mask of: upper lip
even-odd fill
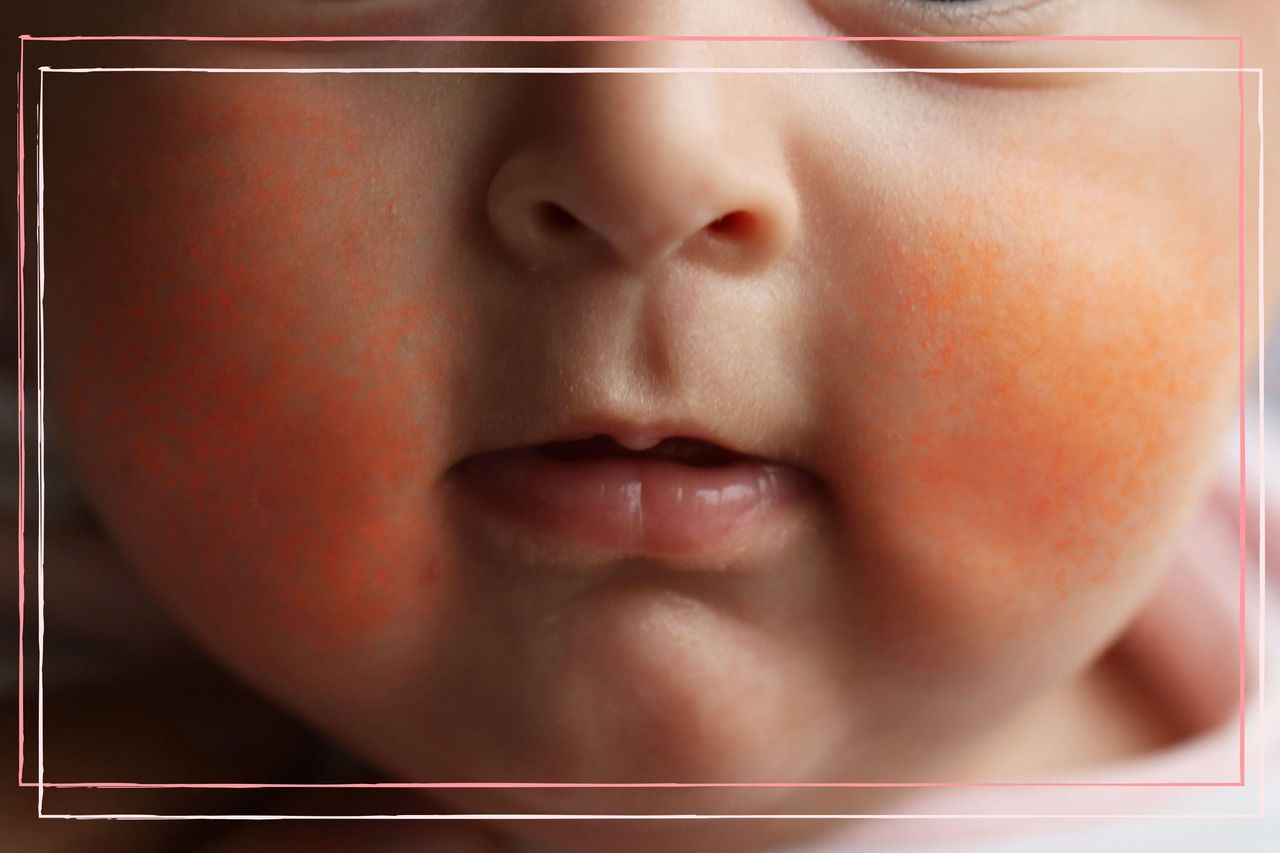
[[[608,436],[626,449],[639,452],[650,450],[667,439],[678,438],[704,442],[742,456],[756,455],[738,446],[732,441],[703,426],[688,422],[662,421],[635,422],[624,420],[598,417],[577,420],[539,436],[532,442],[532,446],[580,440],[602,435]]]
[[[546,445],[588,439],[602,435],[608,436],[630,450],[642,451],[650,449],[668,438],[680,438],[706,442],[741,458],[736,461],[789,468],[799,473],[811,489],[824,490],[823,480],[795,454],[795,448],[785,442],[785,433],[762,433],[757,423],[745,419],[740,422],[726,421],[721,429],[711,427],[695,419],[685,418],[630,418],[604,413],[552,418],[542,427],[523,430],[511,439],[475,448],[451,469],[454,474],[461,474],[471,460],[506,452],[530,450]]]
[[[667,439],[678,438],[704,442],[739,456],[757,461],[771,461],[747,439],[740,440],[692,420],[682,419],[664,419],[642,420],[604,415],[594,415],[581,417],[568,417],[540,430],[531,431],[526,440],[522,440],[475,454],[532,448],[550,444],[577,441],[603,435],[611,438],[626,449],[639,452],[649,450]]]

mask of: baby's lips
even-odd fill
[[[710,433],[687,425],[632,426],[598,422],[564,429],[548,441],[475,454],[456,466],[454,473],[475,506],[490,518],[523,534],[589,550],[637,556],[676,558],[718,552],[752,550],[751,542],[808,503],[813,494],[809,475],[798,468],[738,451],[702,437]],[[712,564],[689,559],[689,566]]]
[[[614,445],[619,452],[630,451],[675,457],[706,457],[708,462],[741,460],[800,469],[785,448],[789,447],[780,434],[783,430],[767,430],[745,420],[743,424],[727,422],[718,427],[689,418],[633,418],[605,412],[579,416],[558,417],[545,427],[531,430],[473,451],[474,457],[490,452],[539,447],[573,449],[567,446],[595,442],[604,453],[604,445]]]

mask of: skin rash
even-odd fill
[[[1172,277],[1171,265],[1144,247],[1123,247],[1116,258],[1080,263],[1048,246],[1027,259],[997,242],[980,242],[943,224],[926,231],[919,244],[890,256],[901,262],[886,272],[899,287],[886,287],[888,323],[858,342],[859,353],[840,354],[845,361],[889,365],[890,376],[854,386],[844,410],[854,422],[832,434],[859,437],[847,450],[876,497],[877,530],[900,531],[903,538],[884,546],[912,548],[925,541],[932,553],[916,564],[937,568],[908,580],[922,591],[945,589],[999,612],[1011,597],[1049,596],[1061,603],[1077,585],[1103,586],[1126,560],[1149,552],[1153,528],[1162,532],[1168,506],[1156,499],[1168,483],[1202,475],[1203,454],[1220,433],[1224,387],[1234,371],[1229,289],[1215,280],[1202,280],[1171,296],[1157,288]],[[915,385],[915,405],[890,422],[861,419],[864,414],[889,410],[878,398]],[[1101,295],[1050,291],[1044,282],[1079,281],[1105,272],[1114,287]],[[1215,416],[1189,422],[1183,412],[1208,408]],[[1170,330],[1187,345],[1175,350],[1168,345]]]
[[[54,288],[49,303],[70,322],[50,330],[76,329],[68,360],[51,363],[54,389],[64,368],[80,374],[69,402],[73,419],[104,424],[107,439],[81,461],[91,484],[117,478],[157,496],[117,520],[151,560],[173,567],[215,625],[232,619],[244,626],[247,647],[263,641],[258,631],[287,633],[307,656],[340,650],[354,637],[387,630],[410,600],[429,607],[438,578],[438,530],[416,471],[432,466],[430,433],[438,431],[443,355],[451,347],[447,311],[431,286],[396,293],[383,246],[410,237],[410,226],[397,212],[401,191],[388,192],[369,133],[343,118],[341,104],[309,96],[284,101],[255,95],[253,81],[236,79],[223,86],[225,98],[194,100],[169,91],[158,96],[174,113],[162,139],[121,135],[84,168],[105,168],[105,186],[161,188],[179,198],[198,199],[205,183],[227,187],[205,205],[145,209],[126,235],[112,234],[67,264],[111,262],[95,273],[53,263],[50,276],[91,283],[92,303]],[[142,163],[122,156],[126,146],[164,142],[196,156]],[[325,296],[312,285],[321,270],[307,253],[280,253],[286,245],[326,246],[324,274],[345,285]],[[175,550],[194,537],[205,544],[196,554]],[[230,162],[223,147],[254,154]],[[325,177],[318,194],[308,181],[316,174]],[[245,570],[246,555],[268,571]],[[102,208],[131,201],[108,195]],[[290,142],[310,140],[301,151]]]
[[[1237,335],[1233,224],[1227,195],[1152,215],[1151,196],[1181,196],[1177,172],[1140,167],[1132,153],[1070,136],[1005,143],[997,126],[986,139],[949,142],[950,157],[987,159],[989,168],[956,178],[907,142],[899,155],[925,173],[859,187],[874,199],[888,199],[906,215],[844,219],[843,224],[877,248],[846,265],[848,282],[828,286],[831,304],[814,361],[849,366],[843,383],[832,382],[821,413],[831,424],[822,455],[842,462],[832,485],[851,562],[876,569],[846,576],[850,622],[863,624],[864,640],[909,688],[884,713],[957,729],[1000,713],[998,705],[939,700],[938,682],[983,677],[992,697],[1009,697],[1030,674],[1056,644],[1082,662],[1115,634],[1157,577],[1171,537],[1193,510],[1211,468],[1235,393]],[[1213,143],[1229,156],[1229,138]],[[986,668],[1001,660],[1000,676]]]

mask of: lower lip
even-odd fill
[[[811,495],[806,476],[792,468],[746,460],[721,467],[696,467],[666,460],[635,458],[605,458],[568,462],[555,460],[529,448],[486,454],[465,461],[458,472],[461,482],[492,510],[547,537],[640,555],[682,555],[740,544],[783,519]]]

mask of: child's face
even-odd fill
[[[99,512],[135,567],[207,646],[255,683],[398,776],[417,781],[851,781],[925,778],[997,718],[1079,671],[1135,613],[1204,485],[1237,394],[1237,83],[1234,75],[915,76],[902,74],[414,75],[163,75],[57,75],[46,79],[47,381],[51,412]],[[437,22],[445,13],[407,1],[306,11],[316,30],[373,31],[389,6],[416,30],[714,33],[973,32],[989,12],[996,30],[1202,32],[1212,25],[1180,2],[751,3],[664,14],[641,4],[553,5],[550,25],[498,3],[483,21]],[[129,48],[128,64],[441,65],[742,66],[1229,64],[1235,45],[885,46],[666,43],[319,48]],[[699,437],[752,457],[712,469],[665,461],[553,462],[523,448],[600,433]],[[680,793],[699,810],[783,807],[796,790],[702,789]],[[545,794],[443,791],[461,806],[537,809]]]

